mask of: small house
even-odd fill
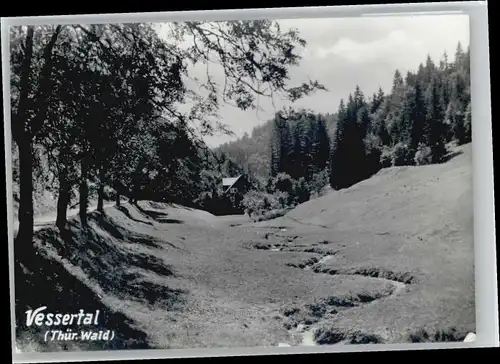
[[[224,194],[242,194],[242,195],[246,193],[248,188],[248,182],[247,178],[243,175],[239,175],[239,176],[228,178],[223,178],[222,183]]]
[[[244,196],[250,188],[250,184],[248,178],[244,175],[239,175],[239,176],[228,178],[223,178],[222,183],[223,193],[223,197],[220,203],[220,209],[223,210],[224,214],[240,214],[244,212],[243,208],[241,204],[243,200]]]

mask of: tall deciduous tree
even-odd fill
[[[15,243],[30,249],[33,236],[34,228],[33,193],[33,162],[34,158],[33,143],[46,119],[48,104],[45,99],[52,93],[53,51],[61,31],[62,25],[53,27],[45,27],[37,33],[32,25],[22,29],[19,33],[14,29],[12,35],[15,38],[11,44],[12,82],[13,94],[18,98],[13,100],[12,115],[12,136],[18,147],[19,157],[20,200],[19,207],[19,230]]]
[[[55,163],[59,180],[58,225],[65,226],[65,210],[69,199],[66,192],[76,183],[79,187],[80,219],[85,226],[90,181],[98,181],[99,209],[102,210],[104,184],[113,184],[118,194],[127,193],[134,202],[143,190],[157,190],[154,184],[161,172],[172,168],[171,161],[153,156],[137,146],[156,150],[159,144],[165,145],[169,139],[155,134],[151,127],[160,120],[175,126],[174,134],[188,136],[191,145],[197,144],[196,123],[200,134],[209,134],[221,126],[215,116],[221,102],[233,102],[241,109],[258,108],[257,96],[272,96],[278,94],[294,101],[323,87],[316,81],[294,85],[288,85],[289,68],[298,65],[300,58],[297,48],[306,45],[295,30],[283,32],[274,21],[200,22],[172,23],[169,39],[161,39],[153,24],[114,24],[16,28],[12,33],[13,137],[19,149],[20,168],[20,225],[18,239],[30,246],[33,234],[33,142],[43,128],[48,139],[57,128],[59,136],[50,142],[40,140],[50,155],[57,155]],[[224,85],[217,85],[209,74],[208,80],[191,87],[187,84],[188,65],[207,64],[216,62],[222,68],[225,80]],[[191,170],[189,177],[198,175],[188,157],[182,160],[183,171]],[[194,101],[194,106],[187,110],[181,106],[189,101]],[[180,45],[188,38],[193,44],[187,48]],[[77,171],[78,182],[67,176]],[[65,128],[59,128],[62,119]],[[61,90],[68,88],[67,95]]]

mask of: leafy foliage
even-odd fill
[[[296,30],[281,31],[276,21],[253,21],[207,22],[189,22],[164,24],[168,31],[168,37],[160,37],[157,24],[104,24],[12,27],[11,32],[11,59],[12,131],[19,153],[19,211],[21,240],[31,245],[33,230],[33,176],[40,172],[52,174],[58,183],[57,190],[58,226],[64,230],[67,210],[74,188],[78,190],[81,223],[85,227],[87,206],[92,185],[98,186],[98,208],[102,209],[106,186],[112,186],[116,192],[116,202],[120,203],[120,195],[127,195],[132,202],[146,198],[154,200],[192,204],[205,199],[201,196],[212,183],[201,173],[205,169],[220,170],[217,158],[210,159],[211,153],[199,137],[224,128],[219,121],[217,111],[222,102],[232,102],[241,109],[258,108],[258,96],[273,97],[277,95],[293,101],[324,87],[317,81],[295,85],[289,85],[289,68],[300,64],[299,50],[306,45]],[[207,69],[207,80],[190,83],[189,68],[200,64],[207,66],[215,62],[222,69],[225,84],[217,85]],[[47,162],[47,173],[36,162],[42,155]]]

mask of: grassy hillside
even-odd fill
[[[335,275],[344,273],[366,275],[412,278],[403,293],[394,298],[366,307],[349,310],[335,318],[335,328],[328,322],[320,329],[324,332],[357,328],[363,331],[394,338],[401,334],[404,328],[413,329],[416,336],[420,327],[431,334],[454,328],[463,333],[474,328],[473,203],[472,199],[471,144],[458,149],[461,154],[444,164],[418,167],[395,167],[381,170],[377,175],[346,190],[331,193],[325,197],[304,203],[284,217],[261,225],[290,225],[306,234],[314,235],[317,240],[324,239],[343,246],[341,257],[315,266],[315,271]]]
[[[238,346],[267,346],[285,342],[294,345],[309,345],[343,343],[439,341],[462,340],[468,332],[475,330],[474,300],[471,145],[461,146],[460,154],[444,164],[418,167],[395,167],[382,170],[375,176],[348,189],[330,192],[325,196],[302,204],[281,218],[255,224],[243,216],[217,217],[203,211],[145,202],[137,206],[107,207],[105,215],[91,213],[89,229],[82,230],[77,219],[72,219],[68,234],[62,236],[53,228],[40,229],[36,234],[37,257],[27,257],[16,251],[17,263],[16,290],[19,346],[27,348],[42,344],[43,339],[35,330],[23,328],[24,312],[29,308],[48,305],[51,311],[76,312],[82,307],[86,310],[101,309],[105,317],[102,327],[116,330],[116,338],[104,348],[176,348]],[[63,344],[68,349],[103,349],[103,343]]]

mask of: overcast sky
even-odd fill
[[[299,30],[300,36],[307,41],[307,45],[302,51],[303,58],[299,67],[290,70],[291,83],[297,84],[310,78],[320,81],[329,90],[320,92],[294,103],[298,107],[312,108],[315,112],[332,113],[336,112],[341,98],[345,98],[358,84],[367,97],[381,87],[386,91],[390,90],[395,69],[399,69],[404,75],[407,70],[415,70],[428,54],[435,60],[439,62],[445,50],[452,61],[458,41],[462,43],[464,50],[469,44],[469,20],[467,15],[423,15],[421,16],[407,16],[306,19],[280,20],[282,29],[291,27]],[[229,126],[236,136],[232,137],[220,135],[206,138],[206,142],[212,146],[241,137],[246,132],[250,134],[254,127],[273,117],[275,110],[269,100],[261,100],[260,104],[265,110],[257,114],[253,111],[243,112],[232,106],[223,106],[220,111],[221,121]]]

